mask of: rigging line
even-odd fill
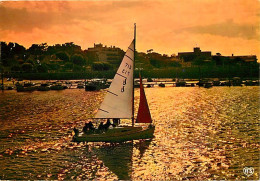
[[[125,56],[129,58],[129,59],[133,61],[133,59],[129,57],[129,56],[125,54]]]
[[[128,78],[118,73],[115,73],[118,75],[126,79]]]
[[[129,46],[128,49],[129,49],[133,52],[135,51],[131,48]]]
[[[118,95],[108,90],[107,92],[112,94],[116,96],[118,96]]]
[[[109,113],[109,112],[102,109],[98,109],[104,112]]]

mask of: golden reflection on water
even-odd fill
[[[215,87],[211,89],[189,88],[146,89],[147,99],[149,100],[151,112],[156,124],[155,137],[149,149],[142,160],[136,160],[136,166],[132,167],[136,170],[133,173],[135,179],[141,178],[148,179],[184,179],[182,178],[204,180],[209,178],[214,179],[243,179],[247,178],[242,171],[245,166],[253,166],[255,170],[255,178],[258,178],[259,164],[259,145],[257,140],[259,133],[258,126],[259,112],[258,108],[259,104],[259,95],[258,88],[234,87],[230,88],[226,87]],[[139,154],[136,150],[135,154]]]
[[[156,127],[153,140],[132,142],[120,144],[96,143],[78,144],[70,142],[72,129],[75,126],[82,128],[87,117],[91,117],[103,98],[104,92],[87,92],[83,90],[71,90],[27,93],[17,93],[13,91],[8,91],[0,94],[0,120],[1,124],[0,133],[0,179],[98,179],[105,180],[109,179],[156,180],[163,180],[190,179],[194,180],[217,179],[259,179],[259,87],[216,87],[208,89],[193,87],[181,87],[175,88],[171,87],[161,88],[145,88],[151,113]],[[243,174],[243,167],[253,167],[255,171],[253,175],[248,177]],[[136,100],[135,109],[138,109],[138,96],[139,90],[135,90]]]

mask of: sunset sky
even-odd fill
[[[154,49],[154,51],[163,54],[177,54],[178,52],[193,51],[193,47],[197,46],[201,47],[202,51],[210,51],[214,54],[218,52],[224,55],[249,55],[254,54],[260,57],[260,32],[259,28],[260,22],[260,1],[256,0],[112,0],[64,1],[0,1],[0,41],[12,42],[16,42],[28,48],[34,43],[48,43],[48,45],[59,44],[67,42],[73,42],[85,49],[92,47],[94,43],[102,43],[107,46],[114,45],[126,50],[133,37],[133,31],[134,23],[137,23],[137,51],[141,51],[145,52],[149,49]]]

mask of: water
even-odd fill
[[[120,144],[96,143],[79,144],[71,142],[73,126],[82,128],[87,117],[91,117],[101,102],[105,93],[104,91],[96,92],[87,92],[79,89],[58,91],[23,93],[18,93],[14,91],[6,91],[0,94],[0,179],[64,179],[68,180],[75,179],[102,179],[145,180],[149,179],[156,180],[178,180],[185,179],[198,180],[213,179],[217,180],[226,179],[255,180],[259,179],[259,87],[215,87],[208,89],[193,87],[170,87],[162,88],[156,87],[145,89],[151,112],[156,127],[153,139],[129,142]],[[248,177],[243,172],[244,167],[254,167],[254,174]],[[138,106],[138,96],[139,90],[135,90],[136,110]]]

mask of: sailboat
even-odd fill
[[[118,69],[103,101],[95,116],[95,119],[102,119],[100,120],[109,119],[132,119],[132,126],[119,126],[113,129],[109,129],[105,132],[101,133],[86,134],[82,134],[74,135],[73,141],[80,142],[120,142],[141,139],[145,139],[152,138],[154,132],[155,126],[152,125],[152,120],[149,108],[145,94],[143,84],[140,76],[140,99],[136,122],[134,118],[134,72],[135,52],[135,48],[136,26],[134,28],[134,38],[127,50]],[[140,126],[136,126],[135,122],[136,123],[146,123],[151,124],[145,128]]]

